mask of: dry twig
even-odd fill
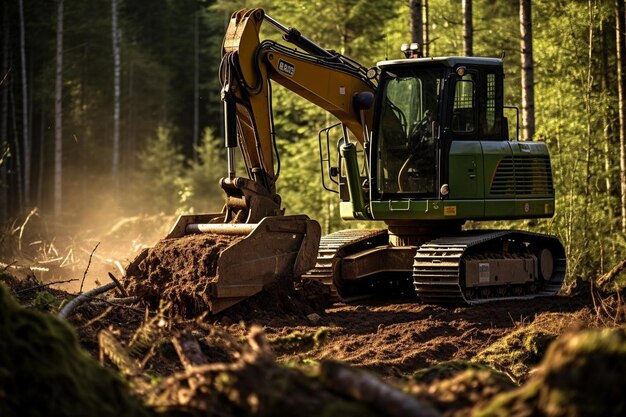
[[[19,229],[18,246],[18,248],[21,252],[22,248],[22,239],[25,228],[25,227],[31,218],[31,217],[37,213],[38,210],[35,206],[30,212],[27,216],[25,220]]]
[[[189,334],[184,332],[177,337],[172,337],[172,343],[186,372],[193,372],[193,368],[198,365],[207,364],[207,359],[202,351],[198,341]],[[196,378],[189,378],[188,382],[191,388],[194,389],[198,386],[198,382]]]
[[[14,261],[8,264],[4,264],[0,263],[0,266],[3,266],[2,272],[5,272],[8,268],[13,267],[16,262]]]
[[[4,272],[5,271],[10,268],[10,269],[21,270],[25,269],[27,270],[41,272],[48,272],[51,270],[48,268],[44,267],[30,266],[16,265],[15,261],[8,264],[7,264],[0,262],[0,267],[2,267]]]
[[[113,306],[110,306],[106,308],[104,312],[95,317],[78,327],[79,328],[83,328],[88,327],[92,325],[108,315],[109,313],[113,311]]]
[[[83,275],[81,282],[79,293],[82,293],[83,287],[84,282],[91,263],[93,254],[96,250],[100,244],[100,242],[98,242],[92,251],[89,258],[88,263]]]
[[[129,295],[125,288],[124,288],[119,280],[110,272],[108,274],[109,277],[116,285],[123,297],[129,297]]]
[[[16,294],[16,295],[43,288],[56,284],[60,284],[67,283],[79,280],[77,279],[67,279],[69,280],[54,281],[47,283],[38,285],[20,290],[14,293]]]

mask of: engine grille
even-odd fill
[[[490,187],[490,194],[495,195],[542,196],[550,196],[554,195],[554,191],[550,161],[549,156],[544,155],[536,156],[519,155],[517,156],[507,156],[500,161],[493,176]]]

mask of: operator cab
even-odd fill
[[[371,200],[441,199],[446,197],[449,178],[448,167],[448,156],[452,142],[458,140],[474,141],[493,140],[509,140],[503,124],[503,68],[501,59],[464,57],[443,57],[394,60],[379,62],[380,78],[376,102],[371,148]]]

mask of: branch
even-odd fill
[[[116,285],[123,297],[129,297],[129,295],[128,293],[119,280],[110,272],[108,274],[109,277]]]
[[[603,287],[613,281],[626,267],[626,257],[619,262],[608,272],[601,276],[597,280],[597,286]]]
[[[0,86],[2,86],[5,82],[12,69],[12,67],[10,67],[4,75],[2,79],[1,81],[0,79]]]
[[[396,417],[440,417],[439,413],[413,397],[406,394],[369,373],[357,370],[338,362],[330,361],[324,361],[321,366],[320,378],[325,386],[342,395],[367,404],[385,415]]]
[[[83,275],[81,282],[80,288],[79,289],[79,293],[82,293],[83,285],[88,271],[92,260],[93,255],[96,250],[100,244],[100,242],[98,242],[92,251],[89,257],[88,263]]]
[[[198,365],[202,365],[207,363],[207,359],[202,350],[197,340],[187,333],[182,333],[181,335],[172,338],[172,342],[183,366],[186,372],[190,374],[193,373],[194,367]],[[196,378],[190,377],[188,381],[192,389],[195,389],[197,382]]]
[[[67,279],[69,280],[55,281],[51,282],[34,286],[24,289],[15,292],[16,295],[43,288],[56,284],[68,283],[71,282],[79,280],[77,279]]]
[[[38,210],[37,207],[34,207],[27,216],[25,220],[19,229],[20,230],[19,235],[18,244],[18,248],[21,252],[22,248],[22,239],[25,228],[25,227],[31,218],[32,216],[36,214]]]

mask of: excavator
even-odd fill
[[[282,275],[323,282],[337,300],[385,291],[414,292],[422,303],[470,304],[553,295],[560,290],[566,271],[565,249],[556,236],[517,230],[463,230],[466,221],[531,219],[552,217],[556,206],[550,159],[545,143],[510,138],[508,119],[504,114],[503,59],[471,57],[421,57],[415,45],[402,45],[406,58],[383,61],[369,69],[341,54],[324,48],[257,8],[239,10],[232,15],[223,43],[220,76],[224,114],[227,175],[220,181],[226,200],[222,213],[181,216],[167,237],[174,240],[197,232],[239,237],[217,259],[217,278],[207,290],[211,313],[219,312],[261,291]],[[320,224],[304,215],[286,215],[276,188],[281,162],[277,150],[272,108],[272,81],[279,84],[334,116],[339,122],[318,132],[323,187],[338,194],[341,219],[383,221],[386,229],[347,229],[321,236]],[[259,38],[263,22],[278,30],[287,44]],[[246,173],[238,176],[236,158],[240,154]]]

